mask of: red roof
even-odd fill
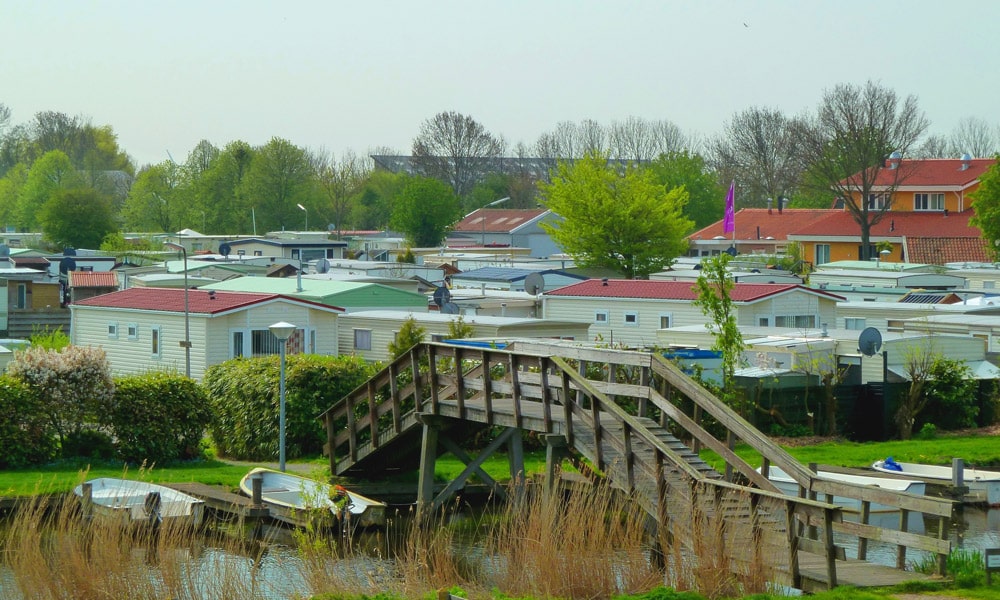
[[[737,241],[773,238],[784,242],[788,235],[796,233],[802,228],[822,219],[832,213],[840,213],[844,211],[833,209],[785,209],[780,212],[776,209],[745,208],[738,211],[735,216],[736,237]],[[688,236],[690,240],[711,240],[718,235],[731,240],[733,233],[723,233],[723,221],[719,221]]]
[[[548,209],[505,209],[481,208],[471,213],[456,224],[454,231],[459,232],[480,233],[484,231],[484,218],[485,220],[485,231],[495,233],[508,233],[545,213]]]
[[[135,287],[125,290],[106,294],[76,302],[74,306],[86,306],[184,313],[185,309],[185,290],[172,288],[156,288]],[[321,304],[279,294],[219,291],[212,292],[192,289],[188,291],[188,312],[198,314],[217,314],[232,310],[251,306],[280,298],[340,312],[345,309]]]
[[[663,281],[652,280],[598,279],[592,279],[573,284],[544,293],[544,296],[627,298],[691,301],[698,298],[697,286],[691,282]],[[798,289],[828,297],[835,300],[843,299],[838,296],[818,290],[813,290],[797,284],[763,284],[735,283],[731,295],[732,300],[738,302],[753,302],[778,294]]]
[[[987,243],[980,238],[971,238],[926,237],[922,238],[907,238],[908,257],[910,262],[924,264],[943,264],[951,262],[992,262],[987,247]]]
[[[973,185],[996,161],[992,159],[973,159],[966,161],[959,159],[905,159],[900,162],[899,168],[903,179],[897,183],[896,178],[898,174],[888,167],[880,170],[874,183],[875,186],[889,186],[896,185],[911,188],[945,186],[963,188]],[[963,169],[964,163],[968,166]]]
[[[83,271],[68,271],[69,281],[70,288],[117,288],[119,284],[116,273],[108,271],[101,272]]]
[[[964,238],[978,238],[981,234],[979,229],[968,223],[974,213],[971,209],[960,213],[952,212],[946,215],[941,212],[887,212],[883,218],[870,229],[871,236],[941,237]],[[853,238],[860,238],[860,228],[850,212],[839,210],[834,210],[820,219],[789,233],[798,236],[843,236]]]

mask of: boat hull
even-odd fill
[[[963,472],[963,483],[969,490],[970,500],[974,502],[985,503],[991,506],[1000,506],[1000,472],[966,468]],[[918,477],[929,482],[947,486],[953,482],[953,469],[949,466],[928,465],[916,463],[895,462],[902,470],[891,469],[885,466],[886,461],[880,460],[873,463],[872,468],[877,471],[899,475]]]
[[[923,495],[926,490],[925,482],[915,480],[890,479],[882,477],[855,475],[820,470],[816,474],[818,478],[826,479],[843,483],[879,487],[890,490],[918,495]],[[769,468],[768,478],[783,494],[799,496],[799,485],[793,478],[779,468],[773,466]],[[860,512],[861,508],[861,500],[854,498],[834,496],[831,503],[840,506],[849,511]],[[873,512],[898,512],[899,508],[878,503],[872,503],[868,509]]]
[[[168,487],[145,482],[113,478],[97,478],[77,486],[74,490],[75,494],[93,515],[122,519],[131,523],[155,523],[168,522],[199,527],[204,517],[204,501]],[[89,484],[89,498],[85,487]]]
[[[247,473],[240,482],[240,489],[248,496],[253,496],[253,478],[261,478],[262,501],[271,511],[272,516],[281,521],[298,526],[323,520],[324,515],[349,523],[351,527],[380,527],[386,524],[386,504],[340,487],[339,492],[348,495],[348,502],[333,500],[338,492],[337,488],[326,483],[290,474],[263,468],[256,468]]]

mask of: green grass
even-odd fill
[[[966,465],[986,468],[1000,466],[1000,445],[996,436],[979,435],[958,437],[942,436],[928,440],[916,440],[860,443],[852,442],[829,442],[808,446],[784,446],[785,450],[802,463],[813,463],[846,467],[869,468],[874,461],[892,456],[898,461],[931,464],[950,465],[952,458],[964,458]],[[740,445],[735,452],[755,467],[760,466],[760,457],[751,448]],[[713,451],[702,451],[703,458],[717,468],[725,464]]]

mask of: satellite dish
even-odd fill
[[[315,265],[315,269],[316,273],[323,274],[328,272],[330,268],[330,264],[327,259],[323,258],[318,260]]]
[[[75,260],[70,256],[64,256],[60,261],[59,266],[59,270],[61,274],[65,274],[71,271],[75,271],[77,267]]]
[[[438,286],[435,290],[433,294],[433,298],[435,303],[438,307],[443,307],[445,304],[450,302],[451,298],[450,290],[446,287],[442,286]]]
[[[75,249],[71,247],[66,247],[68,248],[64,248],[63,255],[66,256],[75,256],[78,254],[77,253]]]
[[[871,357],[878,353],[882,344],[882,336],[878,329],[872,327],[868,327],[861,332],[858,342],[859,346],[859,350],[863,355]]]
[[[737,251],[735,247],[736,246],[731,246],[725,250],[725,253],[729,254],[730,256],[734,257],[737,255]]]
[[[221,243],[219,246],[219,252],[222,256],[227,257],[231,254],[231,246],[227,243]]]
[[[539,273],[531,273],[525,278],[524,287],[525,291],[530,294],[536,295],[544,290],[544,277]]]
[[[452,302],[446,302],[441,308],[441,313],[445,314],[454,315],[459,314],[460,310],[459,306]]]

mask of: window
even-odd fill
[[[237,255],[240,256],[244,256],[245,254],[245,250],[239,249],[241,250],[237,250]]]
[[[996,287],[996,282],[993,280],[984,280],[983,283],[983,288],[986,289],[995,289]]]
[[[27,284],[23,283],[19,283],[17,286],[17,293],[16,304],[15,308],[20,309],[27,309]]]
[[[758,326],[764,327],[768,327],[770,324],[770,319],[767,317],[760,317],[758,320]]]
[[[867,203],[869,210],[889,210],[891,207],[891,195],[883,193],[879,193],[877,194],[869,194]]]
[[[256,357],[279,354],[281,350],[281,343],[269,329],[259,330],[251,330],[251,356]]]
[[[594,317],[594,323],[597,324],[606,325],[609,321],[609,311],[596,311]]]
[[[845,318],[845,329],[850,330],[861,330],[865,329],[866,323],[864,318]]]
[[[633,327],[638,326],[639,318],[638,312],[634,311],[626,311],[624,314],[624,324],[627,326],[631,326]]]
[[[263,255],[262,250],[254,250],[253,252],[253,256],[258,257],[264,256]]]
[[[230,356],[234,358],[241,357],[258,357],[281,354],[281,343],[269,329],[232,329],[230,333]],[[309,332],[314,336],[308,341],[312,344],[307,351],[305,347],[306,339],[306,329],[296,329],[286,343],[286,352],[293,353],[306,351],[314,352],[315,332]]]
[[[154,326],[150,328],[151,352],[151,356],[154,358],[158,358],[162,357],[162,345],[161,341],[162,329],[158,326]]]
[[[944,211],[944,193],[916,193],[914,196],[914,211]]]
[[[659,328],[664,329],[671,327],[672,315],[670,314],[659,314]]]
[[[128,339],[133,340],[138,339],[138,327],[137,323],[127,323],[127,331]]]
[[[231,355],[233,358],[242,357],[245,355],[244,346],[244,341],[245,337],[243,331],[234,331],[232,334],[232,347]]]
[[[371,350],[371,345],[372,341],[371,336],[371,330],[355,329],[354,332],[354,350]]]
[[[109,322],[107,326],[107,332],[108,338],[114,339],[118,338],[118,322]]]
[[[815,326],[815,321],[816,319],[814,315],[785,315],[783,316],[776,316],[775,321],[775,326],[778,327],[801,328],[811,328]]]
[[[828,244],[815,244],[815,264],[824,264],[830,262],[830,254],[831,246]]]

